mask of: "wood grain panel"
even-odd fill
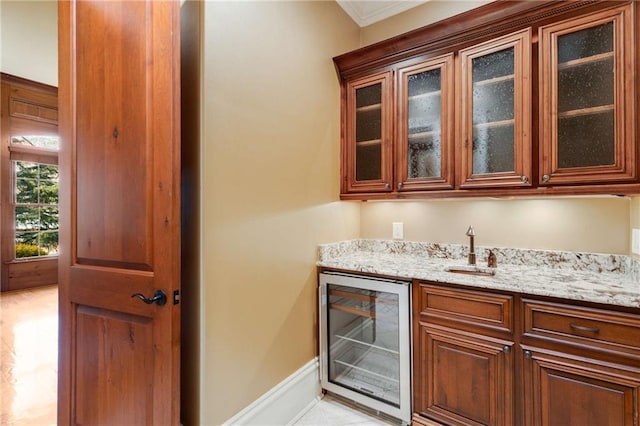
[[[151,239],[151,171],[148,164],[152,164],[149,118],[152,114],[150,86],[153,75],[148,64],[152,62],[144,37],[140,37],[140,29],[147,27],[150,17],[150,5],[143,2],[108,2],[77,2],[77,35],[76,108],[84,114],[84,119],[77,122],[77,210],[85,212],[77,218],[77,255],[79,263],[106,265],[145,270],[152,270]],[[96,43],[110,47],[104,50],[92,48]]]
[[[591,349],[600,348],[608,351],[625,352],[636,357],[640,357],[640,349],[638,345],[640,341],[640,315],[629,314],[602,309],[574,306],[565,304],[539,301],[524,299],[524,334],[528,336],[550,340],[561,341],[566,344],[589,345]]]
[[[561,426],[571,425],[590,426],[612,425],[629,426],[635,425],[640,405],[640,369],[628,367],[542,350],[537,348],[525,347],[524,367],[525,385],[524,396],[526,417],[525,425],[538,425]]]
[[[76,411],[75,425],[141,425],[150,424],[153,418],[148,401],[152,399],[153,391],[148,379],[152,377],[154,360],[147,348],[151,347],[153,343],[151,319],[141,317],[137,317],[107,310],[78,306],[76,317],[76,331],[78,341],[82,342],[75,351],[77,368],[76,383],[76,392],[85,395],[91,395],[102,400],[100,404],[90,403],[90,398],[80,398]]]
[[[56,256],[53,258],[39,259],[17,262],[12,262],[8,264],[8,273],[9,281],[7,290],[14,290],[35,287],[39,286],[56,284],[58,279],[58,260]]]
[[[419,332],[421,357],[419,361],[422,373],[418,376],[417,391],[414,402],[416,411],[429,418],[451,425],[511,425],[513,421],[514,404],[513,399],[514,381],[512,342],[504,341],[430,325],[420,325]]]
[[[467,325],[472,324],[484,328],[509,332],[513,332],[513,296],[471,290],[447,288],[424,284],[420,284],[420,290],[418,304],[420,315],[428,317],[430,321],[445,321]]]
[[[10,113],[12,117],[24,118],[52,124],[57,124],[58,114],[57,108],[53,108],[11,98]]]
[[[180,393],[180,303],[171,296],[180,294],[180,63],[180,1],[83,1],[59,1],[60,127],[62,141],[60,152],[60,326],[58,424],[127,425],[178,425]],[[163,291],[168,299],[165,305],[147,304],[132,295],[139,293],[150,299],[157,291]]]
[[[100,308],[111,308],[116,307],[123,312],[136,315],[150,316],[157,309],[156,305],[147,305],[130,296],[135,293],[141,293],[150,297],[154,292],[153,274],[146,272],[137,271],[133,273],[124,269],[120,270],[109,268],[99,268],[80,265],[70,268],[71,281],[69,288],[73,295],[70,299],[73,303]]]

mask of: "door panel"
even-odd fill
[[[59,2],[60,126],[61,137],[60,162],[60,298],[59,424],[144,425],[179,425],[179,377],[180,307],[171,296],[180,289],[180,270],[179,1],[88,1],[63,1]],[[170,297],[165,305],[147,304],[132,295],[139,293],[150,299],[156,290],[161,290]]]
[[[153,105],[153,97],[150,91],[155,67],[144,65],[152,59],[152,50],[146,50],[147,22],[156,10],[149,2],[77,2],[76,38],[77,48],[76,74],[77,108],[82,118],[77,120],[77,201],[80,209],[85,209],[86,214],[77,216],[77,247],[78,263],[101,264],[147,270],[152,270],[151,235],[151,179],[147,153],[151,153],[153,140],[149,127]],[[95,45],[105,45],[106,49],[96,49]]]
[[[640,372],[638,368],[613,364],[589,358],[589,352],[585,351],[580,357],[537,348],[525,347],[523,353],[525,425],[530,426],[538,425],[553,426],[578,425],[583,426],[615,425],[628,426],[637,425],[637,419],[640,406]]]
[[[429,324],[419,323],[418,330],[419,360],[419,375],[416,380],[416,390],[413,409],[425,417],[445,424],[477,426],[484,425],[513,425],[513,401],[514,377],[512,348],[513,342],[478,335]]]
[[[148,318],[79,305],[77,312],[77,340],[83,343],[78,349],[78,358],[75,388],[79,395],[99,395],[100,405],[96,407],[92,399],[79,397],[76,414],[76,423],[89,425],[96,424],[150,424],[152,420],[152,412],[148,412],[150,406],[146,401],[152,400],[152,390],[147,379],[153,375],[151,353],[145,349],[153,346],[152,321]],[[115,387],[112,383],[121,383],[121,387]],[[97,365],[105,367],[96,370]]]

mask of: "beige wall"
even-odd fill
[[[424,4],[408,10],[402,13],[379,22],[363,28],[361,32],[361,46],[365,46],[421,27],[447,18],[491,2],[493,0],[431,0]]]
[[[204,2],[204,93],[202,167],[202,336],[203,340],[201,418],[202,424],[218,424],[235,414],[317,355],[316,244],[357,237],[359,228],[359,204],[339,202],[339,83],[331,57],[358,47],[359,29],[334,2]]]
[[[5,73],[55,86],[58,86],[57,51],[57,1],[13,1],[1,0],[0,5],[0,70]]]
[[[405,240],[453,243],[469,243],[465,233],[469,225],[473,225],[476,232],[476,245],[483,246],[526,248],[628,254],[630,244],[629,226],[631,199],[609,196],[600,198],[571,198],[536,200],[450,200],[415,202],[369,202],[362,205],[361,224],[361,237],[366,238],[391,238],[392,222],[404,222]]]
[[[634,228],[640,229],[640,197],[632,197],[631,201],[630,214],[630,220],[629,227],[630,229],[628,233],[631,234],[631,230]],[[630,254],[632,249],[629,249]]]

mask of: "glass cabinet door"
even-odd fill
[[[626,68],[631,63],[631,5],[580,18],[540,28],[541,52],[541,103],[540,108],[542,149],[541,184],[574,183],[632,178],[634,173],[628,163],[633,157],[633,100],[634,88],[632,68]]]
[[[392,131],[391,114],[393,109],[391,102],[391,72],[386,72],[347,83],[347,90],[346,124],[347,128],[346,147],[346,165],[343,163],[343,192],[391,191],[392,169],[391,129]]]
[[[462,84],[461,103],[461,188],[496,186],[529,186],[531,173],[530,108],[530,29],[522,31],[465,49],[460,52]]]
[[[400,69],[398,74],[399,88],[397,154],[398,158],[397,169],[397,187],[398,191],[417,189],[453,189],[453,124],[454,120],[453,105],[453,53],[420,64]]]

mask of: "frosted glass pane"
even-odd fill
[[[613,54],[614,42],[614,24],[611,22],[558,37],[558,100],[558,168],[565,168],[614,165],[615,161],[614,135],[615,63]]]
[[[482,174],[514,171],[514,129],[513,125],[505,125],[507,126],[485,127],[478,127],[474,128],[473,137],[473,174]]]
[[[362,88],[356,90],[356,108],[377,104],[381,103],[382,87],[381,83],[380,83]]]
[[[381,148],[382,128],[382,107],[381,109],[382,83],[372,85],[362,88],[356,90],[356,120],[355,124],[356,142],[356,180],[360,181],[381,179],[381,158],[382,152]]]
[[[514,74],[514,48],[510,48],[490,54],[478,57],[473,59],[473,79],[474,83],[498,77],[510,75]]]
[[[356,126],[356,141],[358,142],[374,140],[381,138],[381,128],[382,124],[381,109],[377,107],[377,109],[359,112],[357,113]]]
[[[514,83],[513,79],[508,79],[495,84],[474,85],[473,94],[473,124],[493,122],[498,121],[509,120],[514,118]]]
[[[515,83],[514,76],[514,47],[473,59],[472,64],[473,85],[472,102],[473,139],[472,152],[472,174],[482,174],[514,171],[515,167],[514,152]]]
[[[375,145],[363,146],[357,146],[356,151],[356,180],[359,181],[374,180],[381,179],[381,147],[380,143]]]
[[[561,119],[558,120],[558,166],[562,168],[613,165],[615,161],[614,154],[614,119],[613,110],[603,113],[586,115]]]
[[[558,62],[561,63],[613,51],[614,41],[614,26],[613,21],[605,24],[575,32],[558,37]]]
[[[436,177],[441,176],[441,91],[441,69],[436,69],[408,76],[408,111],[407,116],[408,124],[408,165],[408,178]]]
[[[441,176],[441,162],[440,149],[441,143],[439,134],[428,137],[418,138],[409,142],[408,151],[408,176],[411,178],[436,177]]]
[[[614,62],[612,57],[601,61],[588,63],[560,70],[558,74],[558,111],[562,112],[591,107],[614,104]]]

